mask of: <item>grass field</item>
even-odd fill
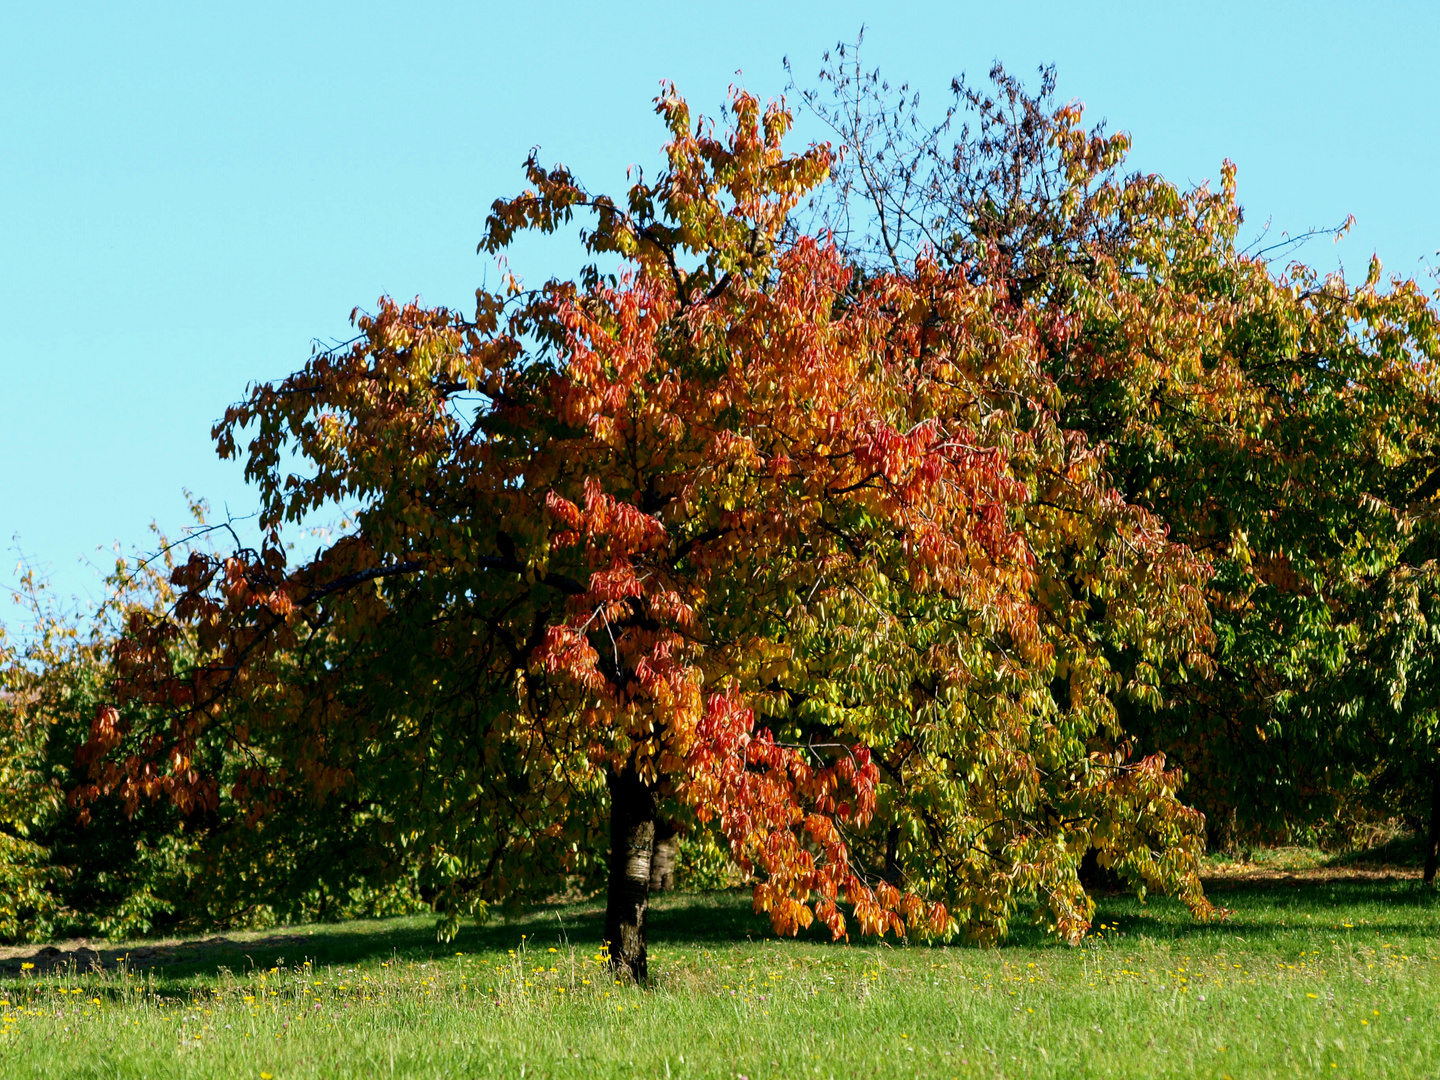
[[[1081,947],[1065,947],[1027,930],[999,949],[916,947],[773,940],[740,893],[671,896],[656,904],[651,925],[653,988],[615,986],[597,956],[598,907],[555,906],[465,931],[449,946],[436,945],[431,919],[301,927],[204,943],[147,944],[130,949],[130,963],[81,974],[73,956],[10,949],[0,960],[0,1077],[215,1077],[284,1080],[309,1077],[967,1077],[1404,1077],[1440,1075],[1440,907],[1416,881],[1382,875],[1278,873],[1215,882],[1211,893],[1236,914],[1221,926],[1198,926],[1170,901],[1103,896],[1097,918],[1104,928]]]

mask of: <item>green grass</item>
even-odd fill
[[[0,975],[0,1076],[301,1078],[306,1077],[863,1077],[1294,1076],[1367,1077],[1434,1076],[1440,1067],[1440,905],[1414,881],[1333,879],[1298,883],[1232,882],[1211,892],[1236,914],[1222,926],[1198,926],[1169,901],[1102,897],[1098,918],[1106,928],[1081,947],[1064,947],[1027,928],[999,949],[906,947],[771,939],[740,893],[669,897],[656,906],[651,924],[653,989],[616,986],[597,959],[598,908],[584,905],[548,908],[465,931],[448,947],[435,944],[432,921],[412,919],[295,928],[189,949],[153,949],[129,972]]]

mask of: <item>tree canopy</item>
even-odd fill
[[[213,434],[260,492],[260,546],[192,549],[151,603],[134,603],[113,654],[113,696],[94,711],[76,801],[114,800],[133,811],[155,800],[235,825],[259,867],[275,845],[318,853],[283,870],[300,882],[414,883],[453,929],[465,915],[574,887],[609,890],[605,934],[617,969],[645,978],[645,911],[658,829],[712,834],[746,876],[777,930],[995,939],[1027,900],[1062,939],[1083,937],[1094,909],[1081,877],[1087,857],[1141,887],[1177,892],[1200,919],[1217,916],[1198,880],[1208,814],[1252,828],[1349,797],[1377,807],[1437,778],[1433,724],[1435,308],[1414,282],[1348,284],[1241,249],[1233,167],[1214,191],[1121,172],[1129,139],[1086,127],[1078,104],[1055,104],[1048,75],[1035,98],[997,68],[994,97],[955,87],[977,130],[907,126],[882,84],[841,59],[827,74],[844,108],[827,110],[839,143],[788,152],[789,111],[736,91],[718,123],[696,118],[671,86],[656,101],[669,135],[664,172],[615,201],[530,158],[525,192],[494,204],[481,249],[502,254],[520,231],[578,228],[583,254],[572,276],[477,293],[474,314],[389,300],[353,317],[359,336],[231,406]],[[296,558],[291,537],[318,514],[347,522],[309,558]]]

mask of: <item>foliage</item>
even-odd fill
[[[612,946],[643,976],[643,901],[622,888],[648,856],[657,806],[718,826],[778,931],[793,934],[816,919],[842,936],[847,904],[861,932],[994,938],[1025,896],[1042,896],[1041,915],[1067,940],[1085,933],[1092,908],[1077,871],[1089,848],[1140,886],[1176,888],[1199,916],[1212,914],[1196,876],[1202,820],[1175,797],[1178,773],[1132,751],[1121,709],[1159,702],[1163,681],[1208,668],[1203,566],[1151,513],[1118,494],[1102,447],[1062,421],[1063,393],[1047,364],[1070,321],[1018,303],[1008,284],[926,256],[885,273],[855,275],[829,240],[792,232],[792,211],[828,174],[829,150],[782,151],[789,114],[736,93],[721,137],[669,89],[657,102],[671,134],[665,174],[632,187],[624,206],[586,192],[567,171],[529,164],[530,191],[495,205],[483,246],[499,253],[519,228],[558,229],[579,209],[595,215],[582,240],[593,258],[620,260],[614,275],[592,265],[534,291],[478,292],[476,317],[384,301],[349,348],[321,353],[282,383],[257,386],[215,429],[222,456],[241,453],[262,497],[262,548],[191,556],[171,577],[178,599],[164,612],[136,613],[117,651],[121,698],[99,710],[86,751],[94,779],[83,799],[112,794],[130,807],[163,796],[185,811],[214,814],[226,799],[280,834],[307,815],[330,823],[340,872],[370,880],[412,866],[455,926],[461,913],[601,879],[602,829],[610,813]],[[354,527],[306,562],[288,565],[284,529],[342,507]]]
[[[674,885],[676,889],[695,892],[721,890],[741,884],[739,875],[730,856],[729,846],[722,837],[718,839],[708,830],[703,832],[687,834],[678,838]]]
[[[0,795],[6,802],[3,823],[4,909],[0,937],[12,940],[41,939],[61,933],[135,934],[148,931],[172,917],[188,876],[186,861],[195,849],[178,813],[170,806],[147,806],[130,819],[111,811],[93,828],[82,827],[66,805],[66,794],[84,781],[85,771],[76,767],[74,753],[86,740],[93,715],[108,696],[109,655],[115,636],[105,609],[91,621],[68,616],[57,608],[45,584],[26,569],[17,594],[32,616],[22,644],[0,652],[0,754],[5,756]],[[120,569],[111,579],[113,610],[139,602],[145,585]],[[163,593],[149,599],[163,603]]]
[[[424,905],[408,878],[387,888],[351,883],[331,868],[322,888],[303,874],[307,859],[327,859],[337,868],[343,862],[319,847],[301,825],[329,829],[332,819],[316,827],[299,814],[287,818],[288,829],[262,835],[243,827],[232,803],[222,803],[210,814],[186,816],[170,803],[140,802],[128,814],[110,796],[98,799],[77,816],[66,797],[89,778],[75,756],[90,735],[94,717],[113,691],[112,653],[125,620],[141,612],[159,613],[173,597],[166,579],[170,567],[163,558],[133,565],[122,559],[106,581],[106,601],[88,617],[66,614],[54,601],[47,586],[26,570],[17,594],[31,615],[20,645],[0,650],[0,873],[0,940],[38,940],[76,934],[114,938],[201,928],[265,924],[298,917],[409,913]],[[233,758],[224,758],[221,769],[233,767]]]
[[[353,313],[359,336],[230,408],[214,436],[260,491],[261,543],[216,549],[203,528],[185,556],[116,569],[114,596],[91,624],[58,618],[32,589],[37,629],[24,647],[0,647],[0,936],[141,931],[438,908],[444,936],[490,907],[609,888],[606,937],[617,965],[644,979],[647,869],[659,822],[680,827],[681,879],[718,883],[738,871],[776,930],[996,940],[1023,909],[1070,942],[1088,933],[1095,909],[1080,880],[1087,858],[1139,888],[1176,891],[1201,919],[1215,915],[1197,877],[1206,828],[1220,845],[1401,816],[1419,827],[1433,792],[1432,851],[1440,824],[1435,305],[1416,284],[1370,271],[1359,285],[1239,245],[1243,218],[1228,162],[1217,191],[1124,172],[1129,137],[1086,126],[1079,103],[1056,103],[1051,69],[1035,95],[997,65],[988,93],[960,81],[938,126],[842,48],[807,101],[841,144],[786,152],[789,113],[736,92],[717,132],[668,87],[656,103],[669,132],[665,171],[614,201],[531,159],[524,194],[495,203],[481,248],[501,256],[519,231],[567,229],[581,215],[583,266],[536,289],[479,290],[474,316],[383,299],[374,314]],[[328,514],[347,523],[308,560],[293,554],[300,527]]]
[[[1418,824],[1417,804],[1436,778],[1434,586],[1437,479],[1436,315],[1429,297],[1412,281],[1393,279],[1382,289],[1378,262],[1357,286],[1292,261],[1277,272],[1268,257],[1294,248],[1291,242],[1242,250],[1234,167],[1225,163],[1219,190],[1181,191],[1157,175],[1122,175],[1129,137],[1083,127],[1078,104],[1056,104],[1051,68],[1033,95],[997,64],[990,95],[956,81],[954,103],[937,126],[919,122],[917,101],[860,68],[857,51],[841,47],[821,78],[834,93],[806,98],[850,150],[847,170],[815,207],[820,219],[838,228],[848,257],[872,273],[905,272],[931,258],[1010,294],[1016,318],[1045,326],[1042,367],[1054,379],[1056,421],[1105,449],[1104,468],[1125,498],[1144,507],[1204,562],[1209,614],[1217,636],[1214,677],[1168,681],[1164,708],[1128,708],[1122,725],[1144,745],[1167,753],[1189,773],[1188,798],[1204,809],[1221,844],[1331,825],[1338,813],[1354,823],[1399,811]],[[960,116],[966,123],[949,149],[947,136]]]
[[[0,751],[0,940],[16,940],[32,927],[47,930],[55,907],[45,869],[46,851],[32,836],[56,801],[54,792],[44,783],[42,731],[20,723],[16,697],[26,692],[25,680],[17,677],[15,651],[0,635]]]

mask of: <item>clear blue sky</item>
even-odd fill
[[[517,189],[527,148],[574,167],[593,189],[622,191],[627,164],[652,162],[664,135],[649,106],[661,78],[674,79],[695,107],[713,112],[733,80],[766,97],[784,90],[783,54],[803,77],[816,71],[821,51],[866,25],[868,59],[939,106],[953,73],[982,76],[996,57],[1019,74],[1056,62],[1061,93],[1135,136],[1134,165],[1185,182],[1217,177],[1223,157],[1235,159],[1249,219],[1296,231],[1357,215],[1358,227],[1338,246],[1318,241],[1303,252],[1311,262],[1361,273],[1373,250],[1393,272],[1424,273],[1439,246],[1440,8],[1432,4],[1230,3],[779,3],[305,3],[76,4],[53,0],[9,7],[0,28],[0,278],[5,320],[0,339],[0,583],[24,552],[65,596],[97,597],[98,547],[144,547],[152,518],[173,529],[185,524],[185,487],[240,515],[252,509],[238,466],[214,459],[209,426],[251,381],[281,377],[304,362],[313,338],[347,337],[347,313],[385,293],[465,306],[492,265],[474,252],[489,201]],[[548,268],[543,251],[530,260],[531,277]]]

